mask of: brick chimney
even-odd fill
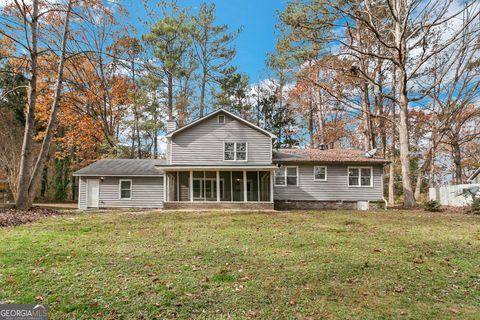
[[[168,120],[167,121],[167,133],[169,133],[177,129],[177,122],[175,118],[173,118]]]

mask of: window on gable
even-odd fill
[[[277,186],[283,186],[292,185],[296,186],[298,183],[298,171],[297,167],[289,166],[283,167],[283,166],[275,170],[274,175],[274,184]]]
[[[120,199],[131,199],[132,191],[132,184],[131,180],[120,180]]]
[[[327,181],[327,167],[325,166],[315,166],[314,169],[314,180],[317,181]]]
[[[219,115],[218,118],[218,123],[220,124],[224,124],[225,122],[225,116],[223,115]]]
[[[246,160],[247,152],[247,147],[246,143],[242,142],[244,143],[236,143],[236,160],[242,161]]]
[[[224,156],[224,160],[235,160],[235,143],[231,142],[225,142],[225,149]]]
[[[372,168],[370,167],[349,167],[348,172],[348,180],[349,186],[368,186],[368,187],[373,185],[373,181]]]
[[[245,142],[225,142],[224,145],[224,160],[229,161],[246,161],[247,159],[247,143]]]

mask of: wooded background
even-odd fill
[[[277,16],[276,34],[277,46],[265,59],[267,78],[254,84],[232,63],[236,54],[235,40],[243,30],[216,23],[216,10],[213,4],[203,4],[195,13],[173,1],[144,2],[149,14],[143,21],[150,31],[139,35],[128,23],[128,13],[120,3],[100,0],[26,1],[13,0],[0,9],[0,174],[19,208],[29,208],[35,198],[58,201],[75,200],[77,191],[72,172],[101,158],[161,158],[164,154],[165,119],[174,117],[182,125],[220,107],[225,108],[276,134],[275,147],[378,149],[377,154],[391,160],[393,165],[385,167],[386,193],[390,204],[402,202],[407,206],[414,206],[428,187],[449,183],[462,183],[473,169],[480,165],[480,109],[478,100],[480,91],[480,3],[476,1],[457,1],[391,0],[369,1],[291,0]]]

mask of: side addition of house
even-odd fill
[[[227,111],[220,109],[178,129],[174,120],[167,123],[167,145],[166,160],[111,159],[98,161],[76,172],[79,177],[79,208],[141,207],[150,208],[183,209],[232,208],[255,209],[291,208],[304,208],[357,207],[358,203],[383,203],[383,166],[387,161],[378,157],[367,157],[362,151],[335,149],[328,150],[310,149],[288,149],[272,150],[275,135]]]

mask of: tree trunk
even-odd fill
[[[131,147],[130,156],[133,160],[135,153],[135,130],[134,125],[131,130]]]
[[[406,71],[402,68],[398,68],[399,90],[399,121],[398,125],[400,157],[402,176],[402,181],[404,200],[404,205],[407,207],[412,207],[416,205],[416,202],[412,188],[410,172],[409,138],[408,135],[408,108],[407,87],[406,89],[407,80]]]
[[[318,130],[317,135],[318,139],[317,139],[319,144],[325,144],[325,125],[324,127],[325,121],[323,109],[323,102],[322,98],[321,89],[319,89],[318,92],[318,104],[317,108],[318,122]]]
[[[138,159],[141,159],[142,157],[141,141],[140,136],[139,123],[139,119],[138,110],[136,106],[135,109],[135,125],[137,144],[137,155]]]
[[[414,192],[415,199],[419,200],[420,199],[421,191],[421,187],[423,182],[423,178],[425,175],[427,171],[430,166],[430,164],[432,157],[432,148],[430,148],[424,161],[424,162],[418,171],[416,184],[415,189],[415,194]]]
[[[362,90],[363,92],[363,99],[362,104],[363,114],[364,138],[364,151],[368,151],[372,149],[372,141],[371,139],[372,135],[372,131],[370,119],[370,110],[369,89],[368,82],[364,81]]]
[[[453,161],[455,166],[455,183],[458,184],[463,184],[462,173],[461,156],[461,152],[460,145],[456,139],[454,139],[451,144]]]
[[[390,160],[392,161],[389,166],[389,175],[388,194],[388,202],[389,206],[394,206],[395,204],[394,181],[395,177],[395,161],[394,157]]]
[[[36,162],[29,184],[28,192],[29,204],[33,201],[36,194],[36,190],[48,155],[52,138],[57,121],[57,117],[61,95],[63,80],[64,67],[66,52],[66,45],[68,36],[70,15],[72,4],[72,0],[68,2],[67,10],[65,14],[63,35],[58,69],[57,74],[57,80],[55,86],[55,92],[49,120],[39,155]]]
[[[390,164],[389,169],[388,198],[388,202],[390,206],[395,206],[395,173],[396,151],[396,105],[395,101],[392,101],[391,104],[392,129],[391,138]],[[392,95],[394,99],[396,96],[396,70],[393,66],[392,75]]]
[[[394,22],[395,30],[395,37],[397,61],[397,82],[398,93],[399,115],[398,131],[399,135],[399,143],[400,157],[402,176],[402,182],[404,201],[405,207],[412,207],[416,205],[414,194],[412,188],[410,172],[409,138],[408,135],[408,103],[407,86],[408,80],[406,71],[408,50],[406,40],[408,35],[405,31],[405,21],[408,19],[407,14],[407,4],[405,0],[397,0],[395,6],[397,17]]]
[[[77,193],[77,189],[78,179],[80,179],[72,175],[71,176],[71,200],[74,201],[78,198],[76,198]]]
[[[384,105],[383,88],[384,76],[382,72],[383,60],[377,58],[376,74],[378,78],[378,93],[375,100],[376,106],[376,111],[379,115],[379,132],[381,136],[382,150],[382,156],[385,157],[386,155],[386,149],[387,141],[385,124],[384,111]]]
[[[134,120],[135,134],[137,141],[137,155],[138,159],[142,159],[141,144],[139,125],[139,114],[137,104],[137,90],[136,81],[135,74],[136,76],[135,64],[135,60],[133,57],[131,62],[132,76],[132,80],[134,88],[133,104],[134,108]]]
[[[204,115],[204,106],[205,94],[206,86],[207,72],[205,63],[204,61],[204,66],[202,72],[201,88],[200,99],[200,104],[199,108],[200,113],[200,117],[201,119]]]
[[[37,94],[37,67],[38,49],[37,45],[38,41],[37,35],[38,15],[38,0],[34,0],[32,3],[32,15],[30,27],[31,31],[30,71],[31,75],[28,88],[28,94],[26,110],[26,116],[24,134],[20,161],[17,194],[15,201],[16,203],[16,207],[23,210],[31,208],[31,200],[29,199],[28,192],[30,176],[31,172],[32,156],[33,134],[35,122],[35,110]]]
[[[313,149],[315,145],[314,130],[313,109],[313,105],[311,97],[308,99],[309,103],[308,122],[309,142],[309,146],[312,150]]]

